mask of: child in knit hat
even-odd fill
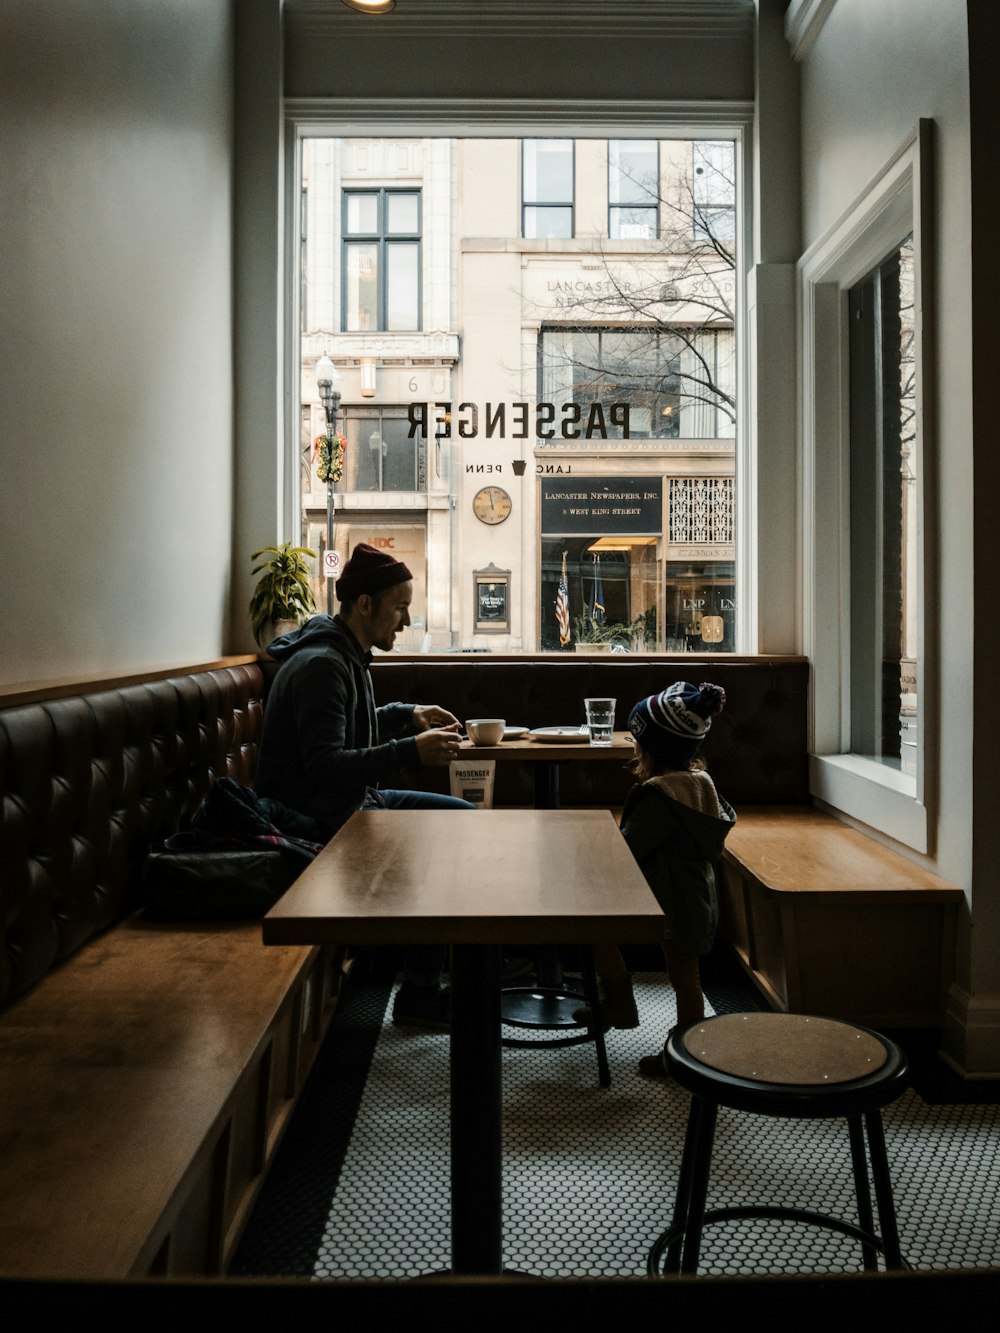
[[[620,828],[665,914],[663,949],[676,997],[678,1026],[704,1017],[704,998],[700,984],[699,957],[711,949],[717,925],[718,910],[714,869],[737,815],[721,795],[697,755],[714,718],[726,704],[723,688],[707,682],[698,687],[682,681],[635,704],[627,722],[635,744],[634,773],[639,780],[626,799]],[[648,1077],[665,1077],[662,1051],[640,1060],[640,1071]]]

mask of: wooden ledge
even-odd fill
[[[727,841],[719,876],[720,929],[771,1006],[780,1011],[847,1019],[880,1029],[900,1027],[937,1027],[942,1021],[946,994],[954,973],[956,924],[964,896],[960,888],[823,812],[807,806],[743,808]]]
[[[0,685],[0,708],[11,707],[109,690],[171,678],[255,663],[267,660],[264,655],[248,654],[229,656],[202,663],[152,667],[131,673],[84,675]]]
[[[923,901],[958,901],[962,896],[961,888],[826,813],[811,807],[745,807],[738,812],[738,822],[726,841],[725,858],[753,877],[761,889],[774,893],[870,894],[872,890],[901,897],[914,896]]]

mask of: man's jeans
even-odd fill
[[[441,975],[447,963],[448,949],[442,945],[414,945],[407,952],[404,967],[403,982],[407,987],[428,988],[440,984]],[[386,810],[401,809],[431,809],[476,810],[475,806],[461,799],[434,793],[404,790],[384,790],[379,793]]]

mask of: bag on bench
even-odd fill
[[[322,844],[309,840],[316,827],[311,820],[272,801],[261,800],[253,791],[228,778],[218,779],[195,814],[191,831],[172,835],[161,850],[149,853],[144,867],[143,888],[147,911],[161,919],[224,919],[262,917],[319,851]]]
[[[296,878],[298,871],[279,851],[203,850],[151,852],[144,864],[143,895],[148,913],[159,919],[175,920],[260,918],[269,910]]]

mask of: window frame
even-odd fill
[[[648,138],[651,133],[660,139],[729,138],[735,141],[737,182],[736,307],[737,353],[733,376],[741,418],[735,434],[736,470],[747,479],[738,489],[736,583],[755,588],[757,471],[753,463],[753,421],[747,391],[750,350],[748,328],[751,306],[748,291],[754,222],[752,155],[754,112],[752,100],[690,103],[681,108],[673,101],[626,102],[610,108],[602,103],[574,100],[552,104],[565,137],[607,141],[610,136]],[[301,145],[307,138],[344,138],[400,134],[410,138],[479,138],[544,137],[553,117],[540,124],[536,104],[509,102],[500,105],[479,100],[427,99],[408,105],[365,104],[327,96],[321,99],[288,97],[284,104],[284,177],[282,226],[286,237],[295,234],[297,193],[302,177]],[[280,277],[283,334],[280,376],[283,394],[280,412],[279,503],[282,530],[294,535],[300,528],[301,508],[298,462],[293,445],[301,428],[295,408],[301,389],[301,315],[295,281],[295,249],[283,243]],[[738,600],[736,652],[757,652],[758,617],[752,593]],[[525,623],[531,623],[539,597],[538,578],[524,599]]]
[[[662,176],[661,143],[660,138],[646,139],[608,139],[607,144],[607,232],[609,240],[641,239],[616,236],[612,221],[616,214],[639,208],[652,212],[654,220],[652,236],[643,239],[654,241],[659,240],[661,233]],[[655,167],[656,187],[653,204],[612,202],[612,145],[641,143],[653,143],[655,150]]]
[[[366,187],[342,186],[340,228],[341,254],[341,296],[340,331],[346,333],[381,332],[420,332],[423,326],[423,239],[422,234],[423,212],[423,190],[418,186],[384,187]],[[377,244],[377,310],[376,329],[351,329],[348,319],[349,246]],[[389,250],[394,246],[415,246],[417,259],[416,323],[411,329],[389,329]],[[417,230],[413,233],[390,233],[387,228],[390,196],[415,195],[417,206]],[[376,200],[376,230],[372,232],[350,232],[348,228],[349,199],[358,196],[374,196]]]
[[[930,181],[931,123],[923,120],[846,213],[805,255],[799,263],[800,333],[800,382],[802,386],[804,646],[812,667],[810,791],[818,800],[922,853],[930,850],[937,756],[927,719],[934,717],[935,639],[927,580],[933,565],[929,543],[934,500],[929,395],[934,345],[927,277],[932,244]],[[912,232],[914,251],[914,353],[916,413],[917,529],[915,575],[918,611],[917,650],[919,742],[916,774],[911,776],[877,760],[851,752],[849,384],[848,291],[896,249]]]
[[[520,221],[520,235],[522,239],[573,239],[576,235],[576,214],[575,201],[576,179],[576,139],[563,136],[523,136],[521,140],[520,165],[521,198]],[[542,142],[565,143],[570,144],[570,198],[564,201],[529,199],[527,189],[525,167],[525,148],[528,143],[544,143]],[[547,207],[565,209],[569,210],[570,226],[568,235],[550,238],[529,235],[526,226],[527,209],[532,208],[538,209]]]
[[[337,496],[406,495],[427,495],[427,439],[421,430],[413,438],[412,458],[413,486],[403,488],[386,487],[384,483],[386,466],[387,444],[385,437],[385,421],[394,421],[405,427],[408,423],[407,404],[378,404],[349,402],[341,405],[338,417],[338,428],[348,439],[348,448],[360,449],[364,443],[371,443],[360,438],[367,428],[362,423],[369,422],[377,424],[381,447],[377,468],[378,486],[361,489],[345,487],[343,480],[335,484],[334,489]],[[357,439],[350,440],[349,424],[355,426]]]

